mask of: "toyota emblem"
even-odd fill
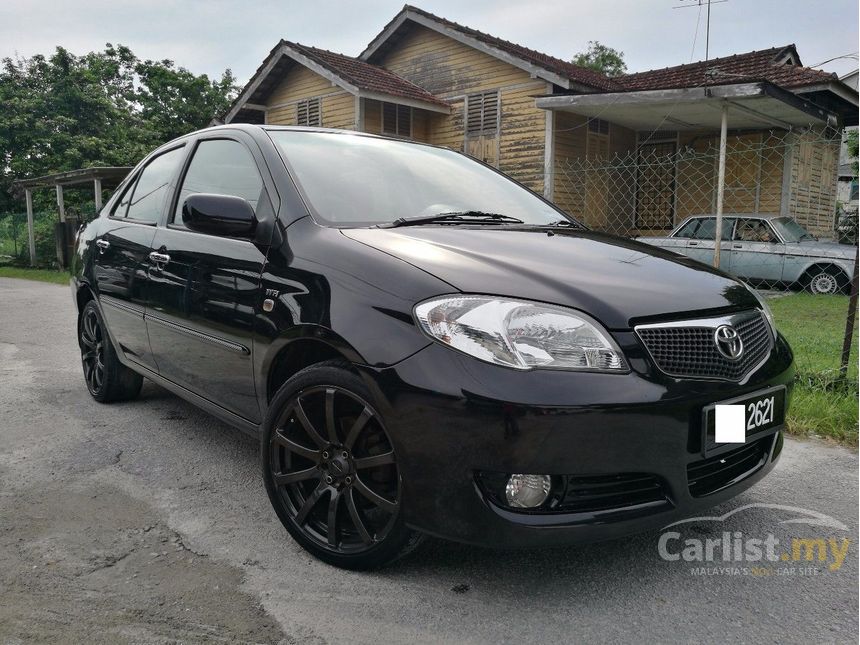
[[[730,360],[739,360],[743,353],[743,343],[741,338],[736,329],[729,325],[721,325],[715,330],[714,337],[714,341],[717,348],[721,355]]]

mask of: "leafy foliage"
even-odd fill
[[[582,67],[585,67],[604,74],[610,77],[618,76],[625,73],[627,69],[626,63],[623,61],[624,53],[610,47],[604,45],[597,41],[588,41],[588,49],[575,55],[571,62]]]
[[[5,58],[0,61],[0,170],[0,212],[12,209],[15,200],[8,190],[13,179],[99,165],[132,165],[153,148],[173,138],[207,125],[213,117],[225,111],[238,89],[229,68],[217,80],[194,74],[168,60],[140,61],[128,47],[108,43],[103,51],[76,56],[60,46],[50,57],[39,55],[28,58]],[[49,206],[50,196],[39,193],[35,196]],[[14,208],[20,210],[20,201]]]
[[[855,173],[858,172],[858,129],[847,130],[846,139],[846,144],[848,157],[852,160],[852,166]]]

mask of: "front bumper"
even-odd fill
[[[702,407],[779,384],[790,388],[794,375],[792,351],[780,336],[767,362],[743,386],[727,382],[672,379],[656,371],[630,351],[632,372],[621,375],[540,370],[521,372],[481,362],[434,343],[391,368],[360,368],[394,444],[403,481],[404,513],[407,524],[421,531],[451,540],[497,547],[546,546],[607,539],[662,526],[733,497],[766,475],[775,463],[782,446],[781,427],[759,437],[764,455],[760,463],[728,486],[702,496],[692,494],[687,468],[697,469],[705,458],[702,443]],[[584,475],[649,474],[661,483],[667,503],[607,513],[535,513],[511,511],[492,501],[475,479],[478,472]],[[622,346],[635,343],[632,334],[622,340]]]

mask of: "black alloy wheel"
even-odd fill
[[[272,403],[263,444],[264,475],[269,496],[284,525],[301,545],[325,561],[343,567],[361,569],[378,567],[412,549],[416,537],[401,523],[402,486],[394,448],[379,415],[368,401],[368,396],[360,379],[339,365],[323,364],[302,371],[285,384]]]
[[[80,330],[80,343],[82,347],[82,361],[85,379],[90,393],[94,396],[98,396],[102,391],[105,385],[104,340],[102,329],[96,308],[87,308],[82,315]]]

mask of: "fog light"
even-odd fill
[[[508,505],[517,508],[536,508],[546,501],[551,488],[551,477],[548,475],[514,474],[509,478],[505,488],[505,494]]]

